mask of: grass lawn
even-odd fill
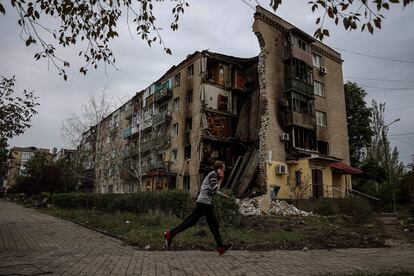
[[[265,250],[272,249],[301,249],[305,247],[311,249],[330,248],[365,247],[378,247],[383,246],[381,227],[373,222],[365,225],[354,225],[345,217],[341,216],[331,217],[285,217],[265,216],[263,217],[243,217],[238,225],[221,225],[220,228],[224,242],[233,242],[235,249]],[[151,250],[159,250],[165,248],[162,232],[179,224],[182,220],[173,216],[164,215],[154,212],[143,214],[129,213],[125,212],[105,213],[93,210],[57,209],[53,207],[42,211],[50,215],[67,219],[99,229],[121,237],[128,244],[142,248],[149,245]],[[203,217],[197,225],[180,234],[174,239],[173,246],[174,250],[193,249],[210,249],[215,247],[215,242]]]

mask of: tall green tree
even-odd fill
[[[351,165],[356,167],[360,166],[367,149],[371,142],[372,137],[374,133],[371,127],[372,109],[366,105],[365,98],[366,94],[365,90],[354,83],[348,81],[344,86],[345,90],[345,97],[347,117],[347,123],[349,142]]]
[[[33,93],[25,90],[23,91],[22,95],[15,95],[14,87],[15,83],[15,77],[8,79],[2,76],[0,78],[0,143],[4,145],[8,139],[21,134],[28,128],[31,126],[30,122],[33,115],[37,114],[36,107],[38,105],[37,100]]]

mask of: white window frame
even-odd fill
[[[316,121],[316,123],[318,126],[327,127],[327,114],[325,112],[319,111],[315,111]]]
[[[314,53],[312,53],[312,56],[313,66],[317,68],[321,68],[322,66],[322,56],[318,54]]]
[[[194,64],[192,64],[188,66],[187,69],[187,78],[189,79],[193,77],[194,73]]]
[[[325,97],[325,88],[324,83],[314,80],[314,94],[322,97]],[[316,88],[319,87],[319,89]]]
[[[175,97],[177,98],[174,98],[174,110],[177,111],[179,110],[179,97]]]

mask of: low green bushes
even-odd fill
[[[315,208],[315,213],[322,215],[332,215],[343,214],[351,217],[354,223],[363,223],[368,221],[373,218],[374,213],[374,209],[370,203],[363,199],[357,198],[351,198],[347,199],[334,199],[336,200],[328,199],[324,199],[320,200],[318,204]]]
[[[155,220],[158,213],[170,215],[182,218],[190,213],[195,206],[195,202],[187,191],[179,190],[172,190],[170,191],[155,191],[141,192],[126,194],[100,194],[70,193],[54,194],[52,200],[53,205],[58,208],[67,209],[93,209],[105,212],[130,212],[144,214],[152,214]],[[227,199],[217,195],[214,199],[215,212],[219,221],[225,224],[238,224],[240,220],[240,214],[233,195],[231,199]]]
[[[156,211],[181,217],[187,213],[191,205],[191,198],[188,192],[177,190],[172,191],[167,191],[157,192],[153,191],[147,192],[142,192],[127,194],[97,194],[69,193],[55,194],[52,199],[53,205],[59,208],[68,209],[89,209],[93,208],[98,210],[111,212],[118,211],[124,212],[124,211],[140,213],[146,213],[150,211]]]

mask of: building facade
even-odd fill
[[[6,177],[5,188],[6,192],[15,185],[17,177],[24,174],[26,167],[26,163],[33,158],[36,154],[40,153],[46,155],[47,158],[52,159],[52,156],[49,149],[38,148],[34,147],[12,147],[9,151],[7,163],[8,169]]]
[[[123,193],[147,190],[178,189],[188,190],[195,196],[205,174],[210,171],[213,160],[223,160],[228,168],[223,185],[232,190],[240,197],[260,193],[268,193],[279,198],[342,197],[351,186],[349,174],[355,172],[349,165],[349,152],[341,57],[338,53],[287,22],[258,6],[253,27],[261,49],[259,56],[251,58],[240,58],[204,51],[193,53],[179,64],[169,69],[162,77],[140,92],[97,125],[92,128],[96,143],[91,151],[96,179],[94,192],[107,193]],[[87,146],[86,137],[80,148]]]

